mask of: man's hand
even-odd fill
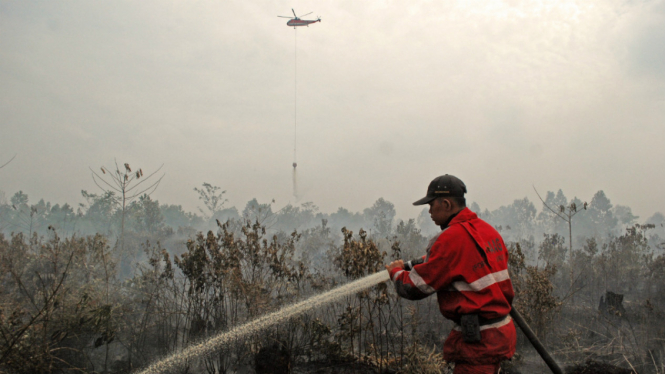
[[[402,259],[394,261],[388,265],[385,266],[388,272],[395,268],[404,268],[404,263]]]

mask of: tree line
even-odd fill
[[[113,190],[97,194],[81,191],[85,202],[76,207],[32,201],[20,190],[0,205],[0,274],[0,372],[48,373],[53,372],[127,373],[150,364],[154,360],[288,304],[382,269],[392,259],[418,257],[436,230],[424,209],[416,219],[397,220],[393,204],[381,198],[359,213],[340,208],[334,213],[322,213],[312,202],[275,209],[273,202],[249,201],[242,210],[226,206],[225,191],[207,183],[194,190],[202,205],[198,213],[186,212],[178,205],[161,204],[145,192],[123,205]],[[662,373],[665,354],[661,337],[665,332],[665,257],[663,252],[663,214],[657,213],[642,222],[626,207],[614,206],[601,190],[587,204],[560,192],[546,192],[542,204],[564,211],[581,207],[569,225],[548,208],[539,209],[527,197],[491,211],[470,203],[469,207],[500,230],[509,248],[511,277],[517,293],[515,305],[561,361],[572,365],[593,358],[626,367],[630,364],[645,372]],[[365,372],[444,373],[451,370],[441,359],[441,343],[453,324],[440,317],[434,297],[415,303],[399,299],[390,285],[384,283],[334,304],[217,350],[214,354],[186,362],[174,372],[232,373],[250,369],[256,372],[289,372],[294,368],[333,366]],[[518,360],[529,352],[527,343],[520,337]],[[571,229],[575,243],[568,243]]]

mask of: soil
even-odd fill
[[[292,374],[347,374],[345,373],[354,374],[376,374],[376,369],[368,365],[360,363],[333,363],[312,362],[297,366],[293,369]]]
[[[587,361],[586,363],[577,365],[571,367],[567,367],[565,371],[568,374],[635,374],[635,372],[629,369],[622,368],[608,364],[594,361]]]
[[[506,361],[502,365],[502,374],[551,374],[552,372],[539,357],[533,356],[523,358],[517,362]],[[632,370],[619,367],[598,361],[589,360],[584,363],[565,367],[564,374],[636,374]]]
[[[304,364],[298,365],[292,369],[292,374],[340,374],[344,373],[357,374],[376,374],[377,370],[372,366],[356,362],[342,362],[338,363],[322,362],[312,362]],[[637,374],[634,371],[605,363],[590,360],[584,363],[566,367],[564,371],[567,374]],[[551,370],[543,363],[530,362],[521,361],[518,365],[514,365],[510,362],[505,362],[502,366],[502,374],[551,374]],[[387,374],[392,373],[392,371],[385,371],[381,374]]]

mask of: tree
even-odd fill
[[[429,214],[429,208],[427,207],[422,209],[420,213],[416,219],[416,222],[421,231],[426,237],[430,237],[436,234],[442,230],[437,226],[435,224],[432,220]]]
[[[38,204],[29,205],[28,195],[20,191],[19,191],[14,194],[10,200],[11,208],[8,210],[9,222],[8,226],[12,226],[15,228],[28,233],[31,238],[33,233],[45,224],[45,216],[50,207],[45,204],[42,199]]]
[[[519,233],[519,238],[525,237],[532,232],[533,224],[537,211],[533,203],[526,197],[514,201],[511,207],[516,220],[513,224],[513,229]]]
[[[610,201],[602,190],[599,190],[593,197],[589,205],[589,217],[595,233],[600,234],[605,234],[613,231],[616,227],[618,220],[613,213],[613,206]]]
[[[539,253],[538,255],[539,259],[544,260],[547,266],[553,266],[557,268],[561,268],[565,261],[566,252],[565,243],[565,238],[556,233],[554,234],[544,234],[544,238],[539,247]]]
[[[163,232],[165,228],[164,217],[159,207],[159,202],[151,199],[149,195],[141,195],[137,201],[132,202],[131,207],[134,212],[133,216],[136,221],[136,231],[143,231],[154,235]]]
[[[4,230],[7,226],[8,225],[4,223],[5,221],[5,217],[9,215],[10,211],[9,206],[8,208],[5,204],[5,197],[4,193],[0,193],[0,231]],[[0,169],[4,168],[7,165],[17,156],[15,154],[11,159],[2,165],[1,164]]]
[[[199,224],[203,223],[202,218],[194,213],[184,211],[181,205],[163,204],[160,207],[161,212],[164,217],[164,222],[168,225],[176,229],[183,227],[192,227]]]
[[[267,220],[271,220],[270,224],[274,223],[272,219],[274,218],[274,214],[272,210],[272,203],[274,203],[273,199],[270,204],[263,204],[259,203],[257,199],[255,198],[249,201],[248,201],[242,215],[244,219],[257,222],[261,224],[268,223]]]
[[[646,224],[653,224],[657,226],[663,227],[663,224],[665,224],[665,215],[659,212],[655,212],[648,220],[647,218]]]
[[[647,230],[652,229],[653,225],[636,225],[627,228],[625,234],[611,239],[608,243],[603,245],[603,250],[601,256],[602,265],[605,275],[605,288],[616,292],[623,293],[634,294],[636,290],[640,285],[636,280],[643,274],[648,272],[649,265],[653,260],[653,254],[647,238]]]
[[[569,206],[560,205],[556,208],[553,208],[542,199],[535,187],[532,187],[545,207],[556,216],[568,224],[569,244],[569,258],[571,266],[570,267],[570,289],[572,293],[574,278],[574,269],[572,265],[573,261],[572,231],[572,218],[582,210],[579,210],[574,198]],[[583,210],[587,210],[588,205],[585,201],[582,205]],[[563,193],[560,189],[559,191],[563,197]]]
[[[22,192],[23,191],[19,191],[14,194],[10,200],[11,203],[13,207],[18,208],[25,206],[27,207],[27,205],[29,201],[28,195]]]
[[[363,225],[364,217],[359,213],[353,213],[343,207],[339,207],[335,213],[330,214],[329,225],[333,231],[333,232],[338,231],[343,227],[347,227],[350,231],[359,230]]]
[[[630,225],[634,224],[639,217],[634,215],[631,208],[627,206],[616,205],[613,210],[613,215],[617,218],[618,222],[624,225]]]
[[[655,212],[650,218],[646,220],[645,224],[652,225],[654,229],[652,234],[650,236],[649,241],[654,244],[655,247],[661,250],[665,250],[665,215],[659,212]]]
[[[387,237],[391,234],[393,220],[396,214],[394,204],[380,197],[373,205],[373,206],[364,210],[366,224],[370,227],[374,227],[378,236]]]
[[[47,221],[56,229],[60,231],[58,232],[73,230],[77,219],[77,216],[73,208],[69,204],[65,203],[65,204],[61,206],[58,203],[51,207],[47,214]]]
[[[129,164],[124,162],[124,170],[122,173],[115,160],[115,173],[110,169],[103,166],[100,169],[105,177],[101,176],[91,169],[93,182],[101,189],[105,192],[114,192],[120,194],[121,212],[121,228],[120,232],[121,248],[121,252],[124,253],[124,234],[125,216],[127,205],[142,195],[150,195],[155,191],[165,174],[164,174],[151,184],[150,183],[151,178],[162,169],[163,165],[159,167],[156,171],[144,178],[142,169],[133,172]]]
[[[481,208],[480,207],[476,202],[473,202],[468,206],[469,210],[470,210],[480,216],[481,212]]]
[[[418,229],[414,219],[410,219],[407,221],[400,220],[394,229],[395,235],[393,238],[393,245],[398,244],[402,256],[400,257],[408,260],[422,256],[427,245],[427,238],[422,235],[420,229]]]
[[[505,228],[515,233],[514,235],[516,240],[527,237],[532,232],[533,222],[537,213],[535,206],[526,198],[514,200],[512,204],[507,206],[502,206],[494,211],[486,217],[486,220],[494,225],[500,225],[499,228]]]
[[[307,228],[311,228],[318,220],[314,220],[319,209],[313,202],[304,202],[300,207],[289,204],[276,213],[276,221],[274,229],[280,231],[289,232],[295,229],[301,231]]]
[[[554,232],[563,234],[565,230],[564,222],[557,216],[551,213],[545,206],[545,204],[553,207],[568,206],[569,204],[568,200],[561,189],[559,189],[556,194],[552,191],[548,191],[544,200],[543,207],[540,213],[538,214],[537,219],[539,221],[547,227],[552,224],[554,228],[553,230]]]
[[[199,195],[199,200],[202,200],[209,213],[207,216],[208,219],[212,217],[219,211],[223,209],[224,205],[228,200],[223,197],[226,192],[226,190],[218,192],[221,188],[217,186],[214,186],[208,183],[204,182],[201,189],[195,187],[194,189]],[[207,215],[202,208],[198,207],[199,211],[205,216]]]
[[[85,217],[88,223],[91,224],[96,233],[103,233],[105,234],[111,231],[112,215],[119,205],[118,199],[113,191],[106,191],[102,194],[97,195],[97,194],[88,193],[85,189],[80,192],[87,202],[87,206],[84,204],[80,204],[81,208],[85,209]],[[83,214],[80,209],[78,213]]]

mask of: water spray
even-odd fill
[[[183,363],[198,357],[209,354],[235,340],[251,335],[271,326],[282,322],[313,309],[386,281],[390,279],[387,270],[376,273],[291,305],[285,307],[275,312],[267,314],[252,321],[222,333],[196,344],[189,346],[182,351],[171,355],[153,364],[137,374],[155,374],[168,372],[173,370]]]

